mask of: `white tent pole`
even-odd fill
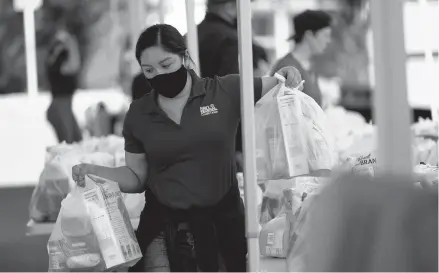
[[[165,22],[166,3],[166,0],[159,0],[159,20],[160,24],[166,23]]]
[[[256,179],[255,144],[254,115],[254,86],[253,82],[252,49],[251,7],[250,0],[237,0],[238,8],[238,25],[239,47],[239,52],[241,83],[241,112],[243,133],[242,133],[244,149],[244,184],[246,219],[246,225],[248,245],[248,271],[253,272],[258,272],[259,268],[259,244],[258,240],[259,234],[259,230],[257,216],[258,214],[257,209],[258,205],[256,199],[257,188]]]
[[[427,75],[428,85],[431,89],[432,99],[430,107],[433,117],[433,118],[437,118],[434,115],[434,109],[436,103],[434,99],[437,96],[435,95],[438,91],[439,86],[435,85],[436,81],[434,74],[435,65],[433,52],[434,50],[433,45],[433,41],[432,32],[433,26],[430,18],[431,18],[429,10],[430,6],[427,0],[417,0],[420,6],[423,14],[422,18],[423,22],[422,24],[423,32],[423,38],[424,50],[426,66],[427,68],[425,72]]]
[[[378,128],[378,155],[380,164],[384,171],[396,174],[411,174],[412,167],[410,126],[411,122],[411,111],[408,103],[407,90],[406,63],[406,56],[404,38],[404,34],[403,7],[405,0],[371,0],[371,17],[373,34],[375,74],[374,110],[374,118]],[[389,14],[392,14],[392,19],[389,21]]]
[[[38,92],[37,62],[36,56],[35,19],[34,14],[35,8],[27,8],[27,7],[23,9],[24,30],[25,40],[26,69],[27,77],[27,87],[28,95],[31,97],[37,96]]]
[[[186,0],[186,8],[187,30],[187,40],[189,52],[190,55],[195,64],[195,69],[194,69],[197,73],[198,74],[200,73],[199,68],[200,68],[199,64],[199,60],[198,39],[197,26],[195,22],[195,4],[194,0]]]

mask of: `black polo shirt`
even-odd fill
[[[215,204],[227,193],[236,177],[235,162],[235,137],[240,117],[240,75],[228,75],[223,77],[207,78],[200,78],[191,70],[192,86],[191,94],[183,111],[180,125],[170,120],[157,103],[157,95],[154,91],[140,99],[132,102],[124,123],[123,135],[125,139],[125,151],[132,153],[145,153],[148,165],[148,173],[147,186],[165,206],[186,209],[192,206],[207,206]],[[262,91],[262,81],[259,77],[254,79],[255,99],[259,101]]]

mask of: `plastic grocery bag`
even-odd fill
[[[307,196],[315,191],[323,185],[327,184],[327,178],[322,177],[304,176],[297,177],[287,180],[268,181],[267,186],[262,202],[259,220],[261,225],[264,225],[273,219],[281,215],[284,211],[283,207],[285,202],[284,191],[287,189],[291,189],[294,193],[295,202],[294,205],[294,210],[297,210],[301,205],[301,203]]]
[[[296,195],[293,189],[287,189],[283,190],[282,211],[279,216],[273,219],[263,226],[259,237],[260,251],[262,255],[271,257],[286,258],[289,249],[290,233],[291,229],[294,225],[300,206],[300,199]]]
[[[86,176],[86,187],[82,189],[75,187],[69,195],[62,202],[62,207],[56,223],[48,242],[49,266],[49,272],[107,271],[130,267],[137,263],[142,256],[140,249],[117,183],[96,177],[92,179],[100,183],[95,183]]]
[[[45,166],[39,178],[39,181],[34,190],[30,200],[29,209],[30,218],[38,222],[55,222],[61,207],[61,201],[66,197],[70,190],[68,174],[59,156],[57,156],[45,164]]]
[[[314,190],[311,194],[304,199],[300,210],[297,214],[294,224],[291,229],[289,238],[290,238],[288,247],[287,260],[287,272],[306,272],[306,255],[310,255],[307,252],[307,245],[309,226],[309,219],[310,207],[313,203],[317,194]]]
[[[266,181],[266,188],[263,194],[262,203],[260,209],[259,220],[261,225],[264,225],[281,214],[284,201],[283,190],[291,188],[295,188],[296,181],[294,177],[291,179],[284,180]]]
[[[320,170],[331,170],[338,160],[338,157],[335,151],[334,137],[328,125],[326,115],[319,105],[315,101],[315,100],[304,93],[296,90],[297,95],[300,99],[303,118],[305,128],[308,153],[307,152],[308,157],[309,169],[311,173]]]
[[[255,124],[256,148],[257,176],[258,180],[272,180],[285,179],[310,173],[309,172],[307,153],[307,143],[302,124],[303,120],[301,105],[299,98],[300,91],[295,92],[291,92],[291,89],[286,88],[284,82],[281,81],[278,85],[271,90],[260,100],[255,104]]]
[[[33,192],[29,207],[30,218],[38,222],[52,222],[56,221],[59,212],[61,208],[61,202],[67,195],[75,184],[71,177],[72,177],[71,171],[73,166],[80,163],[88,163],[111,167],[114,166],[114,158],[111,154],[97,152],[93,153],[85,153],[81,150],[75,149],[77,150],[65,150],[61,153],[56,155],[46,162],[43,170],[39,178],[38,183]]]
[[[146,202],[145,201],[145,197],[144,193],[139,193],[137,194],[123,194],[123,198],[127,211],[129,215],[130,219],[139,218],[141,213],[143,210]]]

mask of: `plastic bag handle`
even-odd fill
[[[280,81],[280,82],[285,83],[286,79],[286,78],[281,75],[277,73],[276,74],[275,72],[274,77]]]
[[[277,73],[275,73],[274,76],[282,85],[285,85],[286,79],[285,77]],[[296,87],[292,88],[288,88],[288,89],[296,91],[301,91],[298,88],[306,82],[303,79]],[[284,89],[283,94],[279,94],[280,96],[284,95],[289,91],[285,90]]]

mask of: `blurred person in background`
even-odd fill
[[[67,20],[61,12],[57,21],[57,29],[54,38],[49,47],[48,54],[46,61],[46,68],[52,96],[52,101],[47,111],[47,119],[52,125],[60,142],[64,141],[68,143],[78,142],[82,140],[82,134],[73,112],[72,107],[72,102],[74,94],[78,86],[78,78],[81,65],[79,47],[76,38],[69,32]]]
[[[238,18],[237,4],[236,0],[207,0],[207,10],[206,15],[202,22],[197,26],[200,67],[201,77],[207,77],[224,76],[230,74],[239,74],[239,48],[237,27],[238,23],[237,16]],[[253,65],[256,76],[261,76],[265,74],[265,67],[267,63],[267,56],[265,50],[260,46],[253,43]],[[238,167],[238,171],[242,171],[242,167],[243,163],[242,158],[242,138],[241,133],[242,129],[240,124],[237,131],[236,140],[236,159]]]
[[[307,216],[306,229],[301,233],[304,237],[305,247],[288,258],[290,270],[303,262],[304,268],[299,269],[304,272],[438,272],[438,199],[437,184],[434,191],[429,187],[425,189],[416,188],[410,177],[399,176],[382,176],[374,178],[352,175],[348,175],[340,177],[330,184],[315,197]]]
[[[254,76],[266,76],[269,72],[269,62],[266,50],[261,46],[255,43],[253,45],[253,64]]]
[[[329,14],[323,11],[313,10],[307,10],[294,17],[293,21],[295,33],[289,39],[295,41],[294,49],[276,62],[271,71],[271,75],[272,75],[281,68],[287,66],[293,66],[297,67],[303,76],[305,81],[303,93],[304,92],[311,97],[320,105],[322,105],[322,94],[318,82],[318,77],[312,70],[312,59],[315,55],[322,54],[331,40],[331,24],[332,20]]]

